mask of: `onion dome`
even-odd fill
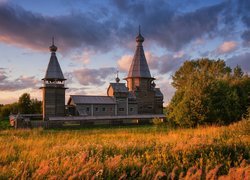
[[[56,52],[57,50],[57,46],[54,45],[54,36],[52,39],[52,44],[49,48],[51,52]]]
[[[116,77],[115,81],[116,79],[116,83],[119,83],[120,82],[120,78],[118,77]]]
[[[118,76],[119,71],[117,71],[117,77],[115,79],[116,83],[119,83],[120,82],[120,78]]]
[[[139,33],[137,37],[136,38],[136,42],[140,43],[144,42],[144,38],[141,34],[140,29],[140,25],[139,28]]]

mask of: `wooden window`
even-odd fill
[[[87,106],[86,111],[89,112],[90,110],[89,106],[88,108]]]
[[[106,108],[104,107],[103,106],[102,111],[106,111]]]
[[[130,108],[130,112],[134,111],[133,110],[133,108]]]
[[[124,111],[124,108],[119,108],[119,111]]]

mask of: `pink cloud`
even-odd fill
[[[1,94],[4,91],[16,91],[31,88],[33,89],[38,87],[36,86],[39,84],[40,80],[39,80],[33,76],[29,77],[25,76],[21,76],[13,80],[8,79],[8,75],[9,76],[3,68],[0,68],[0,88]]]
[[[5,35],[0,35],[0,42],[2,42],[8,44],[14,45],[18,47],[32,49],[32,50],[45,52],[48,51],[48,47],[46,47],[50,45],[49,44],[46,46],[41,46],[34,43],[35,44],[32,44],[28,42],[26,42],[26,40],[20,37],[9,36]]]
[[[89,63],[92,55],[93,57],[94,53],[93,51],[83,51],[82,53],[74,55],[72,58],[72,60],[76,61],[81,62],[86,65],[86,64],[90,64]]]
[[[89,85],[97,85],[99,86],[105,84],[106,80],[107,77],[115,73],[116,71],[116,69],[112,67],[106,67],[104,68],[94,69],[84,68],[78,69],[73,72],[73,74],[79,83],[82,85],[88,86]]]
[[[223,54],[232,52],[232,51],[236,50],[238,44],[234,41],[227,41],[225,42],[224,42],[219,46],[217,50],[219,54]]]
[[[128,72],[129,69],[132,61],[133,57],[132,55],[125,55],[123,56],[117,61],[119,70],[123,72]]]

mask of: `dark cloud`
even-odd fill
[[[161,57],[162,60],[159,67],[159,72],[162,74],[168,73],[172,73],[176,71],[182,64],[185,60],[188,60],[184,57],[182,57],[180,58],[167,55]]]
[[[106,82],[105,80],[109,75],[113,75],[116,71],[116,69],[111,67],[109,68],[91,69],[86,68],[80,69],[74,71],[73,74],[80,84],[85,85],[102,85]]]
[[[51,37],[55,35],[58,40],[59,48],[63,50],[68,50],[76,48],[83,48],[103,51],[110,50],[122,42],[128,43],[128,39],[131,39],[131,34],[135,34],[136,28],[141,23],[146,39],[152,40],[164,47],[173,50],[177,50],[188,44],[193,40],[202,36],[216,32],[219,22],[220,14],[226,8],[224,3],[200,8],[190,12],[180,13],[176,7],[165,1],[118,1],[114,0],[108,12],[103,6],[96,13],[82,12],[74,12],[68,15],[54,16],[45,16],[28,11],[18,6],[12,5],[5,3],[0,4],[0,40],[36,49],[43,49],[47,47]]]
[[[169,73],[171,74],[177,70],[182,64],[185,60],[189,59],[190,58],[186,55],[182,54],[182,52],[179,52],[179,55],[178,53],[174,54],[167,54],[160,56],[153,56],[152,58],[153,60],[148,61],[154,64],[153,68],[150,69],[152,69],[157,70],[159,74],[164,74]],[[150,64],[149,62],[149,65],[151,67]]]
[[[246,17],[246,16],[242,18],[243,23],[246,25],[247,29],[243,32],[241,37],[242,37],[244,45],[248,45],[246,46],[250,45],[250,16]]]
[[[106,52],[111,50],[118,46],[126,46],[131,40],[131,35],[136,35],[139,23],[142,27],[142,32],[146,39],[151,40],[146,42],[154,42],[171,51],[179,50],[198,38],[207,37],[226,36],[231,33],[240,19],[246,27],[241,36],[245,43],[250,42],[250,1],[245,0],[233,1],[228,1],[220,3],[201,3],[198,1],[178,1],[172,4],[168,1],[140,0],[136,1],[132,0],[114,0],[109,2],[107,6],[97,1],[93,11],[75,11],[66,15],[48,16],[28,11],[19,6],[8,3],[0,3],[0,41],[19,45],[40,50],[46,50],[52,36],[55,36],[60,52],[78,48],[82,50],[90,49],[94,52],[99,51]],[[184,2],[190,7],[195,7],[196,3],[201,4],[195,8],[187,9],[182,12],[180,8],[185,9]]]
[[[15,91],[30,88],[39,88],[35,86],[37,86],[39,81],[33,76],[32,77],[28,77],[20,76],[19,78],[12,80],[8,80],[10,79],[4,78],[4,79],[0,81],[0,91]],[[1,74],[0,76],[1,78]]]
[[[243,44],[246,45],[250,45],[250,1],[246,0],[239,0],[238,9],[238,15],[240,16],[243,23],[246,27],[246,28],[243,32],[241,36],[243,40]]]
[[[229,66],[233,68],[237,66],[238,65],[242,68],[244,72],[250,73],[250,53],[246,53],[244,54],[239,55],[235,56],[234,56],[228,59],[226,62]]]
[[[195,39],[203,36],[209,34],[215,33],[219,24],[220,15],[226,7],[224,3],[212,6],[204,7],[191,12],[182,13],[178,13],[168,2],[164,1],[146,1],[147,3],[144,1],[118,1],[114,0],[114,3],[129,21],[124,25],[125,27],[123,30],[121,27],[121,31],[124,30],[122,36],[126,36],[127,34],[131,34],[131,28],[129,33],[126,27],[128,25],[135,27],[141,24],[143,28],[143,33],[145,34],[146,38],[155,41],[164,47],[169,48],[172,50],[178,50]]]
[[[166,47],[171,48],[177,50],[181,48],[190,42],[195,39],[214,32],[217,30],[219,14],[223,7],[223,5],[215,5],[217,6],[208,7],[199,9],[194,12],[188,13],[185,14],[180,16],[176,16],[172,18],[169,24],[166,28],[161,30],[161,33],[154,37],[159,42],[163,45],[168,46]]]
[[[7,76],[4,68],[0,68],[0,83],[6,79],[7,79]]]
[[[98,18],[98,14],[96,15],[89,13],[84,14],[72,12],[70,15],[54,16],[55,17],[44,16],[40,14],[36,14],[25,10],[19,6],[11,5],[7,3],[2,3],[4,4],[0,4],[0,40],[5,41],[8,43],[18,44],[24,46],[35,49],[43,49],[47,47],[50,42],[51,37],[55,36],[60,46],[59,48],[64,50],[68,50],[72,48],[78,48],[82,47],[87,48],[93,48],[103,50],[110,48],[106,45],[112,40],[112,29],[116,29],[113,21],[109,20],[103,20],[103,15]]]

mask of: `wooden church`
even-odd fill
[[[51,56],[43,82],[43,87],[41,87],[43,94],[43,119],[46,120],[51,117],[75,116],[88,117],[112,116],[112,117],[137,115],[150,114],[163,114],[163,95],[158,87],[156,89],[155,79],[151,75],[145,56],[142,43],[144,42],[144,38],[141,34],[139,29],[139,33],[136,39],[137,47],[127,76],[125,79],[127,82],[127,86],[125,83],[121,83],[118,74],[114,82],[112,82],[107,89],[107,96],[72,95],[71,94],[66,106],[65,105],[65,90],[67,89],[64,84],[65,80],[56,55],[57,48],[54,44],[54,41],[50,47]],[[67,114],[66,112],[66,108],[67,106]]]

